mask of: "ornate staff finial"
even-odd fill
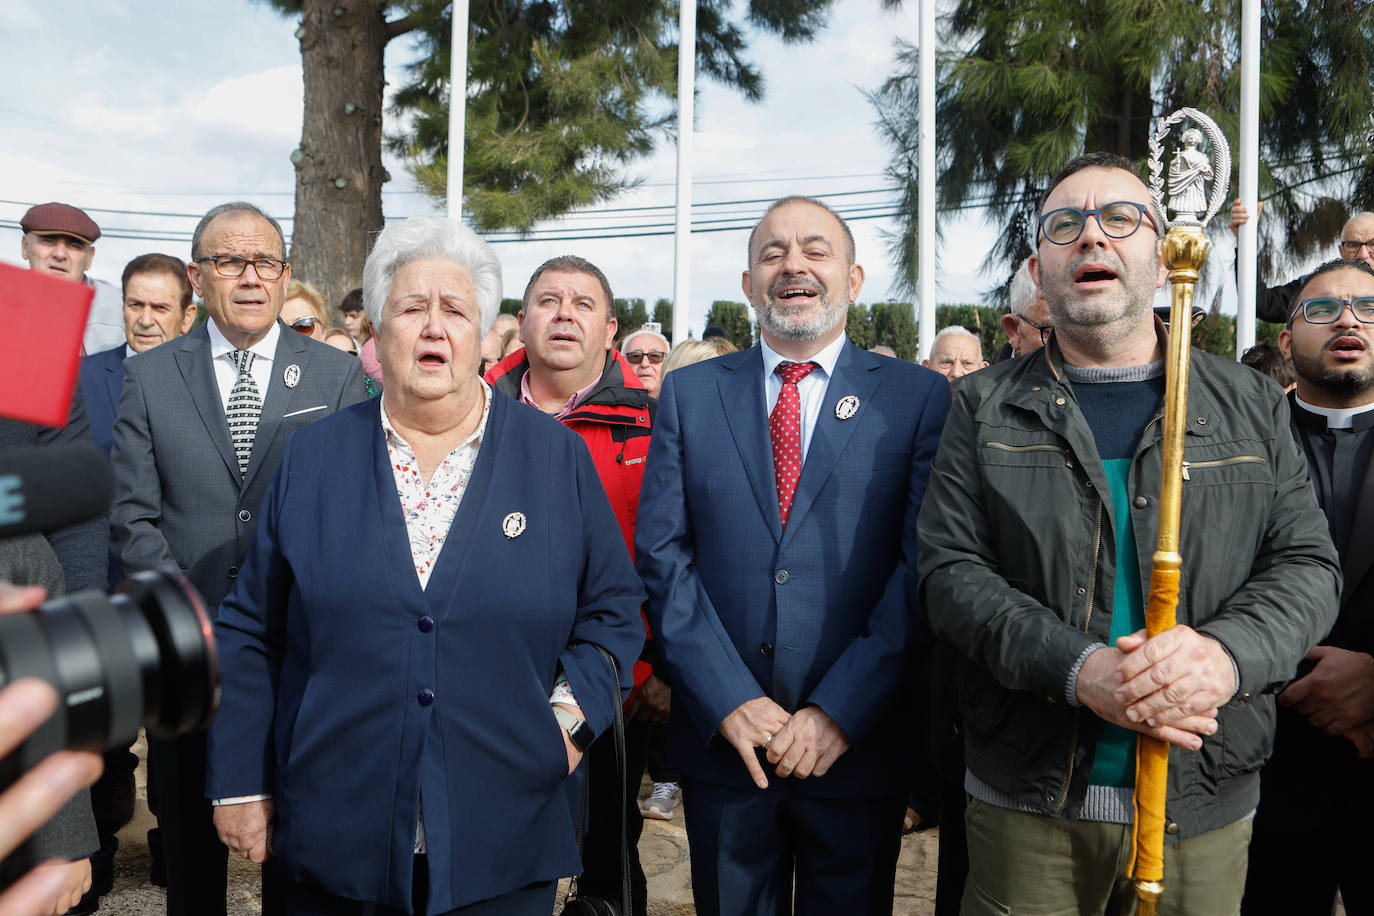
[[[1231,165],[1229,145],[1214,121],[1197,109],[1185,107],[1161,119],[1149,142],[1149,190],[1160,206],[1173,214],[1169,225],[1205,226],[1220,209],[1228,195]],[[1187,127],[1178,138],[1181,145],[1175,152],[1169,165],[1166,194],[1163,171],[1163,144],[1173,128],[1184,121],[1191,121],[1202,127]],[[1206,192],[1208,180],[1211,184],[1210,195]]]

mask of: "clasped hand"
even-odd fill
[[[819,706],[806,706],[791,715],[769,697],[759,697],[747,701],[727,716],[717,730],[735,747],[755,784],[764,790],[768,783],[755,749],[765,747],[768,762],[774,765],[777,776],[801,778],[824,775],[851,744],[843,730]]]
[[[1090,654],[1081,667],[1077,683],[1077,699],[1104,720],[1178,746],[1195,750],[1202,746],[1202,737],[1216,733],[1218,708],[1236,692],[1236,673],[1230,656],[1219,642],[1181,625],[1147,639],[1143,630],[1117,640],[1115,647],[1104,647]]]

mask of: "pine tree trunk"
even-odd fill
[[[331,323],[342,324],[336,306],[346,292],[361,285],[363,263],[375,235],[382,227],[381,187],[386,174],[381,161],[384,48],[388,40],[383,5],[372,0],[303,0],[303,34],[300,40],[304,79],[303,129],[296,169],[295,216],[290,258],[294,278],[311,282],[322,290],[331,303]]]
[[[1105,150],[1124,156],[1134,161],[1144,160],[1149,154],[1148,142],[1153,129],[1152,101],[1148,89],[1127,85],[1117,73],[1111,82],[1114,87],[1107,105],[1097,118],[1088,124],[1085,139],[1085,151]]]

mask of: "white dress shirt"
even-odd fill
[[[807,361],[815,362],[819,367],[798,383],[801,421],[801,455],[804,464],[813,432],[839,355],[847,339],[842,333],[837,339],[812,356]],[[775,372],[776,366],[787,358],[777,353],[761,337],[760,344],[764,363],[765,381],[765,412],[770,416],[780,394],[783,382]]]
[[[238,376],[238,369],[233,356],[237,349],[221,332],[213,318],[207,321],[214,372],[223,408],[227,412],[229,396]],[[249,371],[257,386],[259,397],[265,400],[271,377],[273,360],[281,328],[280,324],[274,321],[266,334],[257,342],[248,348],[256,355]]]

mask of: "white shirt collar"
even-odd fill
[[[1311,405],[1295,394],[1296,401],[1302,408],[1314,414],[1325,417],[1327,421],[1328,429],[1347,429],[1353,427],[1353,420],[1356,416],[1374,409],[1374,402],[1353,408],[1327,408]]]
[[[274,321],[266,334],[248,349],[256,355],[256,359],[272,362],[282,327],[279,321]],[[207,322],[210,342],[212,359],[218,359],[237,350],[227,339],[218,327],[214,319],[210,318]]]
[[[808,359],[818,364],[827,377],[833,376],[838,357],[847,339],[846,334],[841,334],[832,342]],[[771,348],[764,339],[760,336],[760,345],[764,363],[765,379],[771,377],[779,363],[788,358],[781,355]]]

